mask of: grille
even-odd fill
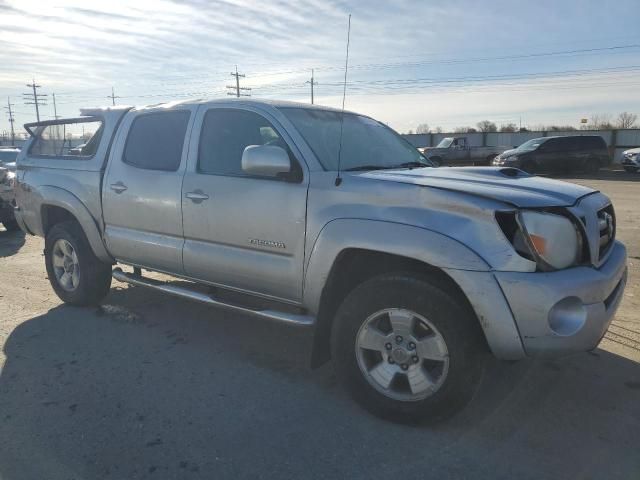
[[[599,237],[599,260],[604,257],[613,243],[616,231],[616,223],[614,210],[612,205],[610,205],[597,212]]]

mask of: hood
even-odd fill
[[[575,204],[578,199],[595,192],[595,190],[575,184],[530,175],[515,168],[469,167],[446,167],[442,168],[430,168],[387,170],[376,170],[356,175],[363,177],[378,180],[404,183],[459,192],[489,198],[511,204],[517,207],[537,207],[570,206]]]
[[[636,147],[638,148],[632,148],[624,151],[623,154],[636,154],[640,153],[640,147]]]
[[[511,149],[506,150],[499,155],[502,158],[507,158],[511,156],[516,155],[519,153],[517,149],[515,148]]]

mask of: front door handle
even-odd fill
[[[115,183],[110,185],[110,187],[115,193],[119,194],[128,189],[127,188],[121,181],[119,181]]]
[[[204,201],[205,200],[209,199],[209,195],[206,194],[199,189],[194,191],[186,193],[185,196],[191,200],[195,203],[200,203]]]

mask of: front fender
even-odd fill
[[[34,210],[38,212],[42,212],[42,206],[54,206],[62,208],[70,212],[80,224],[95,255],[101,260],[108,263],[113,263],[114,260],[106,249],[96,221],[83,203],[74,195],[67,190],[53,186],[41,186],[37,188],[38,195],[35,201]],[[44,236],[44,226],[41,214],[37,223],[37,229],[34,233]]]
[[[490,267],[478,254],[458,241],[440,233],[423,228],[409,225],[384,221],[361,219],[337,219],[327,223],[320,232],[314,244],[308,259],[304,283],[303,304],[313,315],[318,313],[323,289],[335,260],[342,251],[348,248],[355,248],[391,254],[418,260],[438,268],[477,271],[489,271]]]

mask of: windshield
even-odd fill
[[[13,162],[15,161],[19,152],[18,150],[0,150],[0,163]]]
[[[543,143],[548,139],[545,138],[535,138],[537,139],[532,139],[522,144],[518,147],[517,146],[517,150],[524,151],[532,151],[536,149]]]
[[[454,139],[451,137],[446,137],[441,140],[436,147],[437,148],[449,148],[453,142]]]
[[[418,152],[416,148],[391,129],[381,123],[367,117],[345,112],[344,117],[341,153],[341,170],[389,168],[404,166],[431,166],[430,162]],[[324,110],[289,107],[280,109],[294,125],[309,145],[324,168],[330,171],[337,171],[342,112]]]

